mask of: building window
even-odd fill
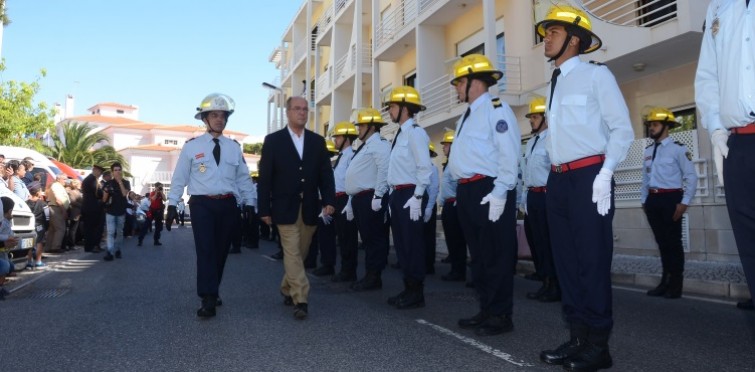
[[[178,140],[166,139],[164,141],[165,146],[166,145],[172,145],[177,146],[178,144]]]
[[[126,112],[123,110],[118,109],[117,111],[116,109],[116,113],[119,114],[123,114]]]
[[[640,0],[640,7],[639,12],[642,16],[639,21],[639,24],[646,27],[650,27],[671,19],[676,18],[677,9],[676,0]]]
[[[416,72],[412,72],[404,76],[404,85],[407,86],[415,87],[416,79]]]

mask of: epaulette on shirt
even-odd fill
[[[412,127],[413,126],[415,128],[419,128],[420,127],[417,123],[413,123]]]
[[[680,146],[684,147],[686,145],[678,141],[674,141],[674,143]]]
[[[232,139],[232,141],[238,144],[239,146],[240,144],[236,139]]]
[[[655,143],[652,143],[648,145],[648,147],[647,145],[645,149],[647,149],[655,145],[653,144]]]
[[[589,61],[590,64],[594,64],[600,66],[605,66],[605,63],[600,62],[592,60]]]
[[[502,106],[502,104],[500,100],[500,98],[496,97],[491,100],[494,108],[498,108]]]
[[[185,142],[187,143],[197,138],[195,137],[190,139],[189,139]]]

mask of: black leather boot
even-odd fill
[[[541,294],[538,298],[539,301],[548,303],[551,302],[557,302],[561,300],[561,291],[557,279],[551,277],[548,282],[548,286],[545,292]]]
[[[408,280],[408,290],[406,294],[397,301],[396,305],[397,309],[409,309],[420,308],[425,306],[424,295],[424,285],[422,281]]]
[[[492,316],[487,319],[479,326],[475,330],[475,334],[479,336],[489,336],[498,335],[507,332],[513,331],[514,326],[510,315],[496,315],[496,316]]]
[[[602,369],[606,369],[612,367],[612,360],[607,345],[597,345],[588,341],[585,347],[577,354],[569,358],[563,364],[563,370],[580,372],[595,371]]]
[[[208,318],[216,316],[216,310],[217,298],[214,296],[205,296],[202,300],[201,308],[197,312],[197,316],[201,318]]]
[[[586,326],[579,324],[571,324],[570,328],[571,336],[569,341],[552,350],[545,350],[540,353],[540,360],[548,364],[557,365],[563,365],[566,360],[582,351],[585,347],[587,343],[587,337],[589,330]]]
[[[466,329],[470,329],[475,328],[479,326],[487,320],[491,316],[486,312],[481,310],[479,313],[469,318],[463,318],[458,320],[458,324],[460,328]]]
[[[364,291],[377,290],[382,288],[381,272],[367,272],[364,278],[354,283],[350,286],[351,290],[358,291]]]
[[[389,305],[396,306],[400,299],[404,297],[408,292],[408,283],[406,279],[404,279],[404,290],[398,294],[394,296],[388,298],[387,302]]]
[[[537,291],[533,292],[528,292],[525,296],[529,299],[536,300],[538,299],[548,290],[549,286],[550,279],[546,277],[542,280],[542,284],[540,288]]]
[[[668,283],[668,287],[664,295],[665,298],[670,299],[674,299],[682,297],[683,281],[683,274],[670,274]]]
[[[647,292],[648,297],[649,296],[663,296],[666,292],[668,289],[670,277],[670,274],[664,272],[662,276],[660,284],[655,288]]]

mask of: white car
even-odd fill
[[[6,196],[12,198],[15,203],[12,215],[12,230],[15,236],[19,238],[19,242],[17,246],[9,250],[13,257],[23,256],[26,251],[34,247],[36,243],[35,217],[28,205],[10,190],[4,188],[0,190],[0,196]]]

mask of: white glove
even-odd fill
[[[350,198],[345,207],[342,211],[341,213],[346,215],[346,217],[347,221],[351,221],[355,218],[354,217],[353,211],[351,203],[351,199]]]
[[[322,219],[324,224],[324,225],[328,225],[332,222],[333,218],[333,217],[329,215],[324,215],[321,211],[321,213],[318,217]]]
[[[371,202],[371,207],[373,211],[377,212],[381,210],[382,206],[382,199],[377,199],[373,198]]]
[[[403,209],[409,208],[410,219],[413,221],[418,221],[422,214],[421,208],[421,204],[422,200],[412,196],[407,201],[404,206]]]
[[[481,205],[489,203],[489,213],[488,217],[490,221],[495,222],[499,219],[503,212],[505,207],[506,201],[506,197],[502,198],[495,197],[491,193],[482,198]]]
[[[527,213],[527,209],[526,202],[525,204],[521,204],[518,209],[519,209],[520,212],[526,215],[529,213]]]
[[[425,210],[424,215],[424,221],[425,223],[429,222],[430,219],[432,215],[432,205],[430,204],[428,204],[428,208]]]
[[[592,202],[597,204],[597,211],[601,216],[605,216],[608,212],[611,206],[611,184],[613,172],[605,168],[602,168],[594,180],[593,187]]]
[[[728,132],[723,129],[716,129],[711,135],[711,140],[713,148],[714,157],[714,161],[716,168],[718,176],[719,182],[722,186],[724,185],[723,174],[723,159],[728,157],[728,153],[729,149],[727,144],[728,138]]]

